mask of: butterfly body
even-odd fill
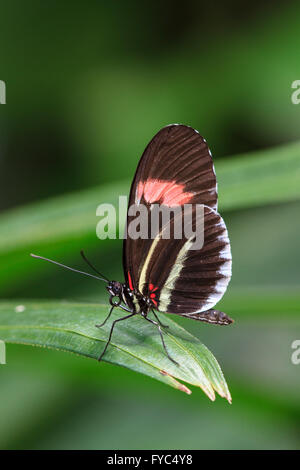
[[[155,289],[151,283],[149,286],[149,295],[145,296],[141,293],[135,290],[133,290],[125,283],[121,283],[117,281],[111,281],[107,287],[107,289],[110,295],[110,304],[115,307],[120,307],[129,312],[141,315],[146,318],[149,312],[156,309],[157,304],[153,296],[153,292]],[[227,325],[233,323],[233,321],[226,313],[213,309],[209,309],[193,316],[192,314],[186,315],[188,318],[192,318],[201,321],[212,324]],[[184,314],[180,316],[185,316]]]
[[[127,307],[128,311],[137,314],[139,313],[144,316],[148,314],[150,309],[155,307],[154,299],[149,296],[146,296],[129,286],[125,283],[121,283],[117,281],[110,281],[107,287],[107,289],[110,295],[110,304],[113,306],[123,306]]]

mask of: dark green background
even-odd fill
[[[172,2],[28,1],[0,1],[0,78],[7,84],[7,105],[0,105],[0,205],[2,212],[57,195],[115,182],[115,191],[124,194],[122,180],[130,181],[142,151],[152,136],[164,125],[178,121],[193,126],[207,139],[216,163],[230,156],[299,140],[300,107],[291,103],[291,83],[300,77],[300,7],[298,2],[225,2]],[[236,316],[234,326],[225,330],[186,321],[184,326],[198,336],[215,354],[221,364],[233,396],[232,406],[219,398],[212,404],[199,389],[187,396],[145,377],[123,369],[58,352],[7,345],[7,365],[0,367],[0,448],[170,448],[299,448],[300,422],[299,384],[300,366],[291,365],[291,342],[300,338],[300,317],[289,313],[289,300],[299,288],[299,202],[223,213],[233,246],[233,278],[226,296],[227,314],[231,298],[239,298],[242,305],[249,295],[258,298],[257,309],[250,315]],[[29,274],[2,292],[2,298],[64,298],[81,301],[100,300],[105,297],[104,288],[89,280],[45,266],[40,276]],[[108,243],[105,253],[100,259],[93,238],[90,251],[95,264],[110,277],[122,278],[121,242]],[[260,314],[260,306],[275,300],[277,294],[286,300],[287,310],[281,317]],[[80,264],[78,253],[66,247],[68,263]]]

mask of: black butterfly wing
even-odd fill
[[[203,212],[196,214],[195,208],[191,208],[193,216],[191,220],[193,231],[196,231],[195,226],[204,227],[203,238],[203,245],[201,249],[194,249],[194,237],[178,239],[163,239],[164,228],[152,242],[150,249],[144,262],[138,282],[138,290],[146,296],[153,297],[154,306],[161,312],[172,313],[208,321],[197,314],[212,309],[225,293],[231,277],[231,255],[230,244],[225,224],[219,213],[204,205]],[[221,321],[214,321],[215,312],[210,318],[210,322],[221,323]],[[177,221],[174,217],[172,224]]]
[[[150,231],[150,208],[153,203],[174,207],[180,206],[186,203],[193,204],[203,204],[217,211],[217,188],[215,172],[210,151],[205,141],[198,132],[190,127],[182,125],[171,125],[163,128],[155,135],[146,148],[139,162],[131,188],[129,202],[129,207],[143,205],[149,209],[148,218],[148,225]],[[136,287],[144,264],[152,244],[152,238],[134,240],[128,236],[128,226],[135,217],[128,215],[127,220],[127,237],[124,241],[123,262],[125,278],[130,286]]]
[[[131,188],[129,205],[142,202],[146,204],[157,203],[171,205],[186,203],[200,203],[217,210],[217,188],[215,171],[210,151],[205,140],[198,132],[189,126],[173,124],[163,128],[155,135],[146,148],[139,162]]]

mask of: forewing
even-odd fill
[[[129,207],[134,205],[138,206],[142,204],[149,209],[146,217],[150,231],[150,208],[152,204],[160,204],[172,208],[180,207],[184,204],[203,204],[217,211],[217,189],[215,172],[210,151],[205,140],[198,132],[190,127],[182,125],[170,125],[160,130],[148,144],[139,162],[131,188],[129,202]],[[137,286],[141,271],[153,241],[149,239],[134,239],[128,237],[124,240],[123,263],[127,282],[133,286]],[[128,215],[127,222],[127,228],[134,217]]]
[[[160,130],[149,143],[144,152],[139,163],[132,185],[130,195],[130,204],[143,202],[147,204],[158,203],[172,206],[181,205],[185,202],[203,204],[217,210],[217,193],[215,172],[210,150],[204,138],[193,128],[183,125],[169,125]]]

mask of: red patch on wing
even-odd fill
[[[128,281],[130,290],[134,291],[132,290],[134,290],[133,287],[131,276],[129,270],[128,273]]]
[[[154,286],[151,282],[149,285],[149,290],[154,292],[155,291],[159,288],[158,287],[154,287]]]
[[[155,291],[159,288],[157,287],[156,287],[151,283],[149,283],[149,290],[150,294],[149,296],[153,304],[157,307],[158,304],[156,300],[155,301],[156,295]]]
[[[139,182],[137,190],[137,198],[139,202],[143,195],[146,202],[151,203],[158,202],[169,207],[173,207],[180,206],[187,203],[191,200],[194,195],[194,193],[184,191],[185,186],[182,184],[178,184],[174,181],[167,181],[152,179],[151,178],[144,182]]]
[[[149,283],[149,291],[153,292],[157,290],[158,288],[159,287],[155,287],[152,283]]]

